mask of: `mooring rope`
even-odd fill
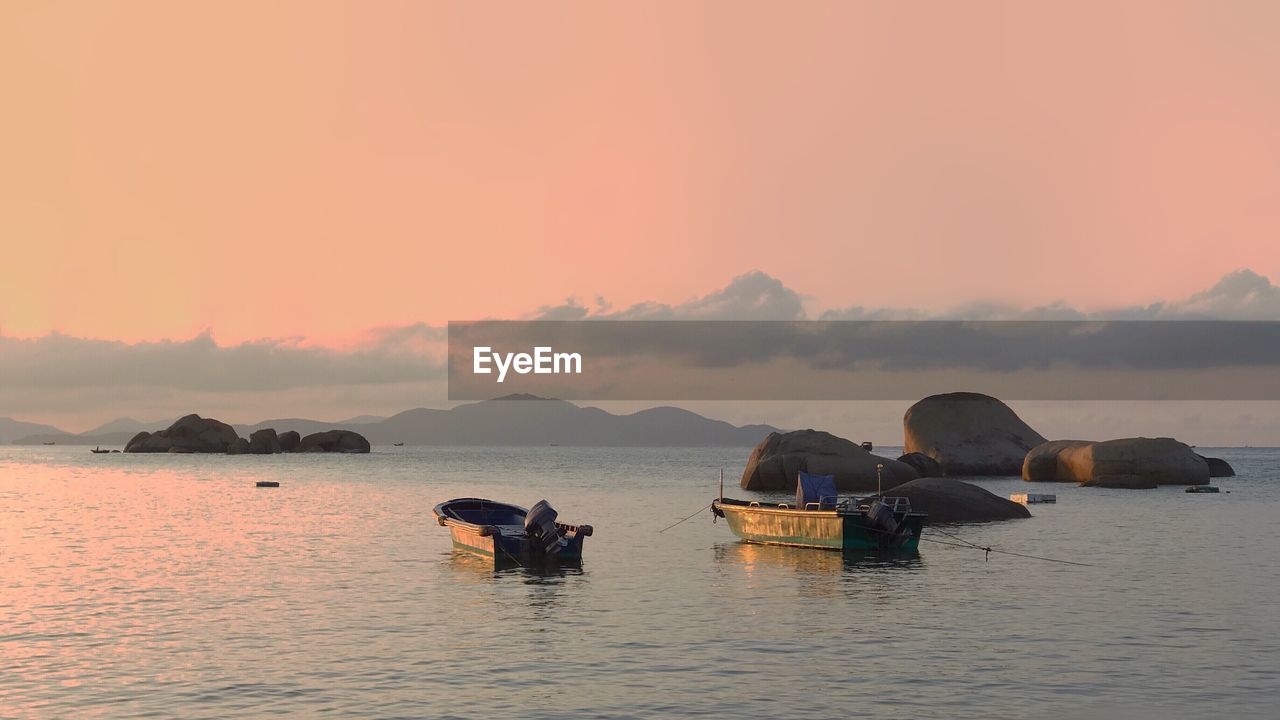
[[[708,508],[710,508],[715,501],[715,500],[703,506],[688,516],[658,531],[660,534],[682,523],[687,521]]]
[[[947,536],[964,544],[951,543],[923,536],[919,539],[941,544],[985,551],[988,560],[991,553],[1001,554],[1031,559],[1077,566],[1094,567],[1092,564],[1033,555],[1000,549],[988,546],[979,545],[934,526],[927,527],[927,529]]]

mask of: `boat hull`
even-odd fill
[[[453,545],[456,549],[470,552],[500,561],[509,561],[525,563],[538,557],[525,535],[514,536],[499,534],[485,535],[477,528],[453,524],[450,528]],[[553,556],[558,560],[581,560],[584,541],[584,535],[574,534],[566,539],[568,544]]]
[[[523,507],[479,498],[459,498],[436,505],[434,512],[440,525],[448,527],[454,548],[493,559],[495,564],[514,563],[525,565],[546,562],[576,562],[581,560],[585,537],[593,533],[591,526],[554,523],[554,530],[560,538],[558,545],[549,552],[527,532],[525,524],[529,511]],[[553,520],[555,511],[547,506]]]
[[[810,510],[746,504],[739,501],[717,501],[713,505],[725,519],[733,533],[744,541],[763,544],[812,548],[838,551],[917,550],[926,515],[918,513],[905,513],[896,520],[904,524],[911,531],[901,538],[894,538],[868,524],[865,513],[830,510]]]

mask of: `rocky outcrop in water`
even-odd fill
[[[998,496],[978,486],[950,478],[920,478],[896,487],[885,495],[906,497],[910,499],[913,511],[928,513],[927,524],[966,523],[978,523],[1031,517],[1031,513],[1022,505]]]
[[[278,441],[281,452],[292,452],[296,451],[300,443],[301,437],[297,431],[286,431],[278,435]]]
[[[943,472],[941,466],[936,460],[922,453],[916,452],[911,452],[898,457],[898,461],[909,465],[915,469],[919,477],[943,477]]]
[[[1047,440],[1017,416],[1008,406],[996,398],[976,393],[958,392],[931,396],[914,404],[904,416],[904,454],[920,453],[936,460],[946,476],[1015,476],[1019,474],[1028,451]]]
[[[230,445],[236,442],[238,436],[231,426],[211,418],[204,418],[192,413],[179,419],[168,428],[154,433],[141,432],[134,436],[126,445],[125,452],[145,453],[150,452],[180,452],[225,453]]]
[[[1211,478],[1230,477],[1234,477],[1236,473],[1231,465],[1225,460],[1218,458],[1200,455],[1206,462],[1209,468]]]
[[[877,464],[882,464],[881,483],[883,488],[890,488],[918,477],[915,469],[905,463],[872,454],[854,442],[822,431],[800,430],[786,433],[772,432],[753,449],[741,480],[743,490],[794,492],[799,471],[835,476],[838,491],[857,492],[875,491],[877,487]]]
[[[229,446],[226,452],[229,455],[235,455],[248,454],[250,451],[250,446],[249,441],[243,438],[238,438],[236,442]]]
[[[281,452],[281,447],[279,439],[275,430],[271,428],[264,428],[251,433],[248,443],[249,452],[253,454],[271,454]]]
[[[1163,485],[1191,485],[1208,484],[1210,476],[1209,464],[1187,445],[1171,438],[1143,438],[1139,437],[1096,442],[1074,441],[1054,441],[1029,451],[1022,476],[1029,481],[1052,482],[1076,482],[1084,486],[1138,489],[1148,489]]]
[[[302,437],[295,452],[329,452],[352,453],[368,453],[370,449],[369,441],[357,432],[345,430],[331,430],[323,432],[315,433]]]

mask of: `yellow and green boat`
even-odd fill
[[[909,499],[904,497],[844,497],[836,495],[834,477],[799,473],[796,503],[766,503],[720,497],[711,504],[714,515],[725,519],[733,533],[746,542],[842,551],[916,550],[928,515],[912,511]]]

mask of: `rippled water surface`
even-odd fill
[[[979,544],[1093,563],[1079,568],[926,543],[916,560],[847,562],[834,553],[741,545],[705,511],[664,533],[657,532],[713,498],[721,466],[732,489],[748,453],[745,449],[378,448],[368,456],[265,456],[90,455],[86,448],[0,448],[0,717],[257,717],[271,715],[365,717],[987,717],[1274,717],[1280,695],[1280,449],[1223,449],[1240,476],[1216,482],[1231,494],[1189,495],[1177,488],[1131,491],[1029,485],[1013,478],[977,481],[1000,495],[1029,489],[1058,493],[1058,505],[1034,506],[1031,520],[949,529]],[[582,567],[551,572],[493,571],[485,562],[455,552],[430,512],[434,503],[467,494],[526,504],[547,496],[566,521],[594,524]],[[261,478],[281,481],[278,490],[253,487]]]

